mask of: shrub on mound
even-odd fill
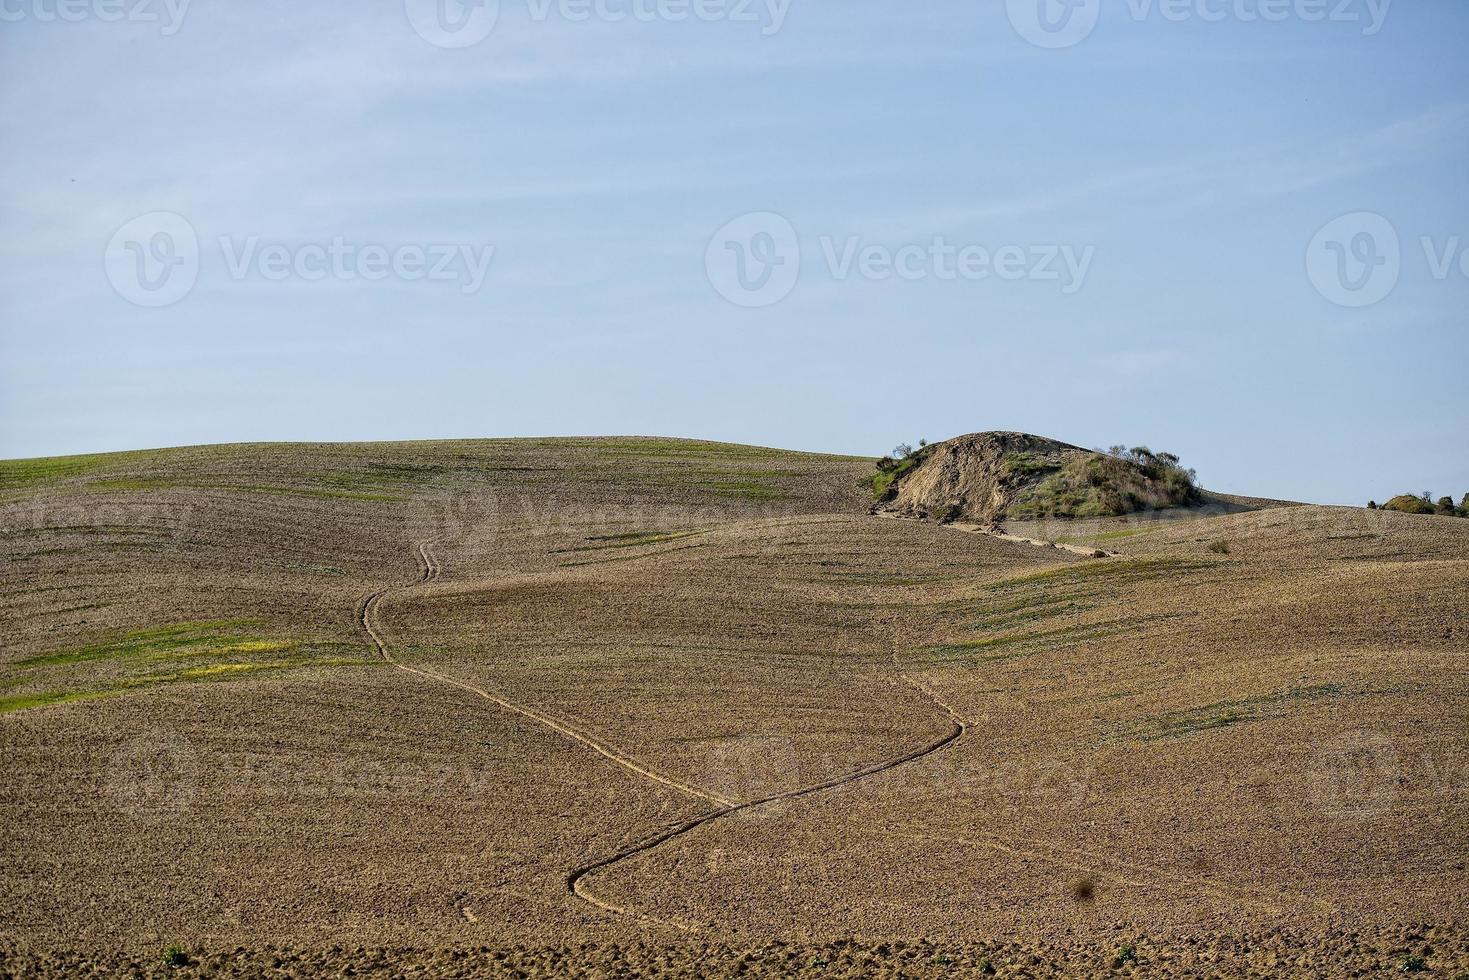
[[[1435,508],[1432,503],[1412,494],[1402,494],[1391,499],[1381,506],[1383,510],[1389,510],[1412,514],[1435,514]]]
[[[1194,472],[1183,468],[1177,456],[1167,453],[1153,453],[1144,447],[1129,449],[1115,448],[1107,453],[1074,454],[1048,473],[1031,467],[1029,459],[1011,460],[1012,473],[1029,476],[1044,474],[1035,484],[1022,492],[1010,511],[1016,518],[1080,518],[1116,516],[1136,511],[1189,505],[1201,499]]]

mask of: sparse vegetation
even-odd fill
[[[1412,514],[1446,516],[1469,518],[1469,493],[1465,494],[1459,505],[1454,504],[1452,497],[1448,496],[1440,497],[1435,503],[1430,492],[1424,490],[1420,495],[1403,494],[1390,498],[1380,509]],[[1377,509],[1374,503],[1369,502],[1369,508]]]
[[[243,630],[260,624],[260,620],[246,619],[183,622],[119,634],[113,639],[36,654],[12,662],[0,669],[0,683],[20,691],[0,697],[0,714],[131,693],[159,685],[190,681],[218,681],[262,672],[312,667],[359,666],[379,663],[355,644],[311,638],[267,636]]]
[[[1020,453],[1005,459],[1015,477],[1042,477],[1027,491],[1021,494],[1009,512],[1017,518],[1082,518],[1115,516],[1139,510],[1184,506],[1199,501],[1195,472],[1182,467],[1177,456],[1169,453],[1154,453],[1144,447],[1129,449],[1114,447],[1106,453],[1078,454],[1058,465]]]
[[[881,501],[889,496],[896,482],[922,462],[926,454],[926,447],[916,452],[906,444],[900,444],[891,455],[881,458],[877,464],[877,471],[871,479],[872,493],[874,500]]]
[[[1293,687],[1258,696],[1229,700],[1160,715],[1117,727],[1117,731],[1138,741],[1151,742],[1184,737],[1249,722],[1282,716],[1298,705],[1330,698],[1344,697],[1346,693],[1340,685],[1329,683],[1302,687]]]
[[[1137,948],[1135,944],[1129,942],[1122,945],[1118,948],[1113,957],[1111,964],[1114,969],[1136,962],[1138,958]]]
[[[172,944],[165,948],[161,955],[162,964],[169,967],[179,967],[187,965],[189,960],[186,950],[180,944]]]
[[[1428,969],[1426,960],[1423,956],[1415,955],[1410,955],[1403,960],[1400,966],[1400,971],[1406,973],[1414,973],[1423,972]]]

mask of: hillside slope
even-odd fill
[[[1100,975],[1124,943],[1137,947],[1136,973],[1395,973],[1410,954],[1441,976],[1469,968],[1462,902],[1469,837],[1468,769],[1469,521],[1310,506],[1055,523],[1121,554],[1105,561],[867,513],[871,461],[667,439],[584,439],[290,446],[228,446],[0,464],[0,809],[0,972],[162,971],[161,948],[179,942],[218,972],[257,976],[277,961],[313,969],[451,973],[620,971],[627,962],[682,973],[787,973],[833,963],[867,974],[944,975],[990,962],[1000,975]]]

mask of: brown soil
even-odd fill
[[[1000,975],[1095,975],[1132,944],[1137,975],[1370,974],[1422,963],[1437,976],[1469,969],[1463,911],[1469,699],[1463,596],[1469,588],[1469,521],[1300,505],[1009,527],[1052,548],[865,515],[871,462],[704,443],[627,439],[198,448],[42,465],[0,464],[3,584],[0,974],[81,975],[109,969],[176,974],[481,973],[972,975],[987,959]],[[196,964],[165,971],[159,954],[175,942]]]

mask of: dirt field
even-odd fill
[[[1469,520],[1217,498],[1194,512],[1010,527],[1053,548],[868,514],[872,461],[663,439],[580,439],[336,445],[240,445],[0,463],[0,736],[4,746],[0,802],[0,973],[39,976],[102,973],[534,975],[1238,975],[1460,975],[1469,970],[1469,613]]]

